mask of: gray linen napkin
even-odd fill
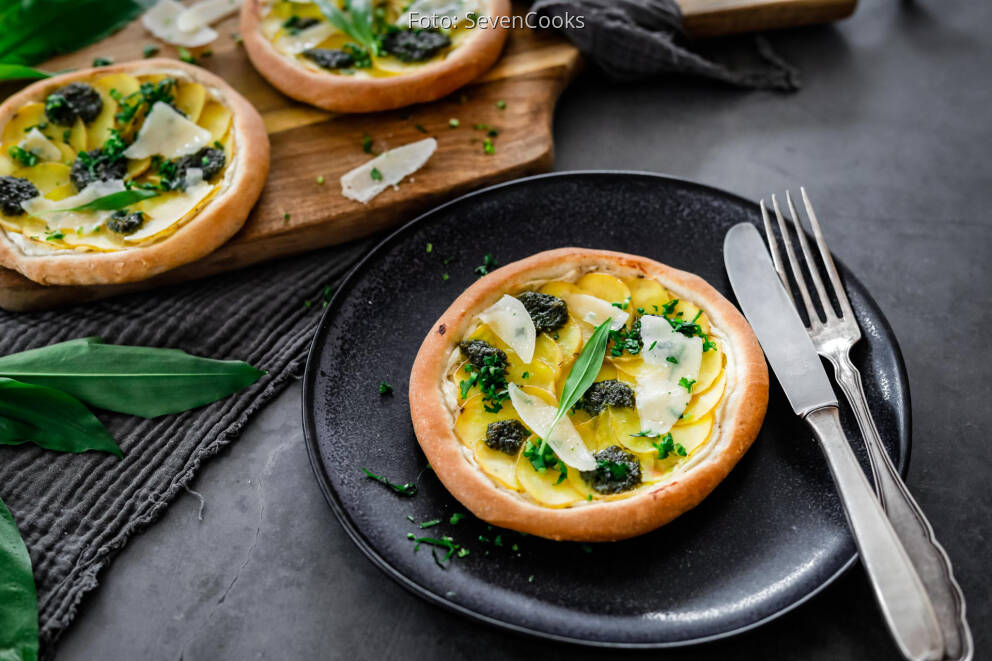
[[[201,462],[235,440],[252,415],[271,400],[299,373],[326,295],[376,240],[369,239],[151,293],[136,294],[76,307],[36,313],[0,313],[0,355],[94,334],[111,343],[179,348],[198,355],[221,359],[242,359],[267,372],[256,384],[232,396],[200,409],[150,420],[97,411],[126,455],[120,460],[103,453],[68,454],[44,451],[31,444],[0,447],[0,497],[13,513],[31,556],[38,594],[42,657],[51,657],[56,639],[71,622],[82,597],[97,585],[99,574],[134,533],[153,523],[193,478]]]
[[[800,87],[798,71],[775,54],[767,40],[761,36],[745,38],[746,44],[739,39],[730,40],[734,51],[723,58],[736,61],[758,59],[757,63],[741,69],[733,68],[707,58],[697,50],[688,48],[682,28],[682,13],[675,0],[538,0],[531,6],[535,12],[564,21],[566,14],[583,17],[584,27],[563,27],[564,34],[611,78],[621,81],[643,79],[664,74],[679,74],[710,79],[745,88],[793,91]]]

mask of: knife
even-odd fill
[[[934,610],[917,572],[883,511],[844,434],[838,415],[838,401],[803,323],[778,277],[758,230],[750,223],[741,223],[729,229],[724,242],[725,264],[734,293],[794,411],[810,426],[825,455],[858,550],[887,624],[902,654],[911,660],[938,660],[944,656],[944,644]]]

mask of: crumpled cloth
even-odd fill
[[[620,81],[630,81],[655,77],[666,74],[677,74],[714,80],[742,88],[793,91],[799,89],[801,83],[798,71],[778,56],[764,36],[711,40],[722,46],[730,47],[721,59],[734,61],[755,60],[742,67],[732,67],[708,57],[697,44],[690,45],[682,28],[682,14],[676,0],[536,0],[531,7],[533,11],[565,23],[566,14],[573,17],[572,25],[563,27],[562,32],[610,78]],[[584,25],[577,27],[576,16],[582,16]]]

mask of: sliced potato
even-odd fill
[[[671,433],[675,442],[680,443],[686,450],[687,454],[690,454],[708,440],[714,423],[714,416],[710,414],[696,422],[685,426],[676,426],[672,428]]]
[[[520,486],[516,476],[517,454],[511,455],[488,447],[483,439],[479,439],[470,445],[475,458],[482,470],[499,483],[510,489],[519,490]]]
[[[232,112],[220,103],[211,100],[206,103],[200,113],[196,123],[203,128],[210,132],[213,140],[223,142],[223,138],[227,133],[231,123],[232,117]]]
[[[175,106],[182,112],[186,114],[188,119],[196,124],[207,100],[207,93],[205,88],[201,84],[193,82],[181,82],[175,94]]]
[[[77,117],[76,121],[70,131],[69,139],[68,143],[77,154],[88,149],[88,136],[87,129],[81,118]],[[94,145],[95,148],[101,145]]]
[[[599,298],[609,303],[627,303],[631,296],[631,290],[619,278],[607,274],[594,272],[582,276],[576,284],[582,292]]]
[[[128,180],[133,180],[145,173],[149,167],[151,162],[151,157],[146,157],[141,159],[132,159],[127,161],[127,169],[125,177]]]
[[[567,297],[581,292],[576,285],[569,283],[558,281],[553,281],[545,284],[539,289],[540,292],[554,296],[563,299],[567,299]]]
[[[13,174],[19,167],[8,154],[6,149],[0,152],[0,176],[8,176]]]
[[[508,363],[506,371],[508,380],[521,385],[531,385],[553,393],[559,370],[539,358],[537,352],[538,348],[546,355],[553,358],[558,353],[552,342],[539,342],[535,350],[535,357],[531,363],[526,363],[485,324],[481,324],[471,335],[469,339],[476,339],[484,341],[506,353]]]
[[[720,376],[712,386],[704,391],[693,396],[693,397],[676,426],[683,426],[691,424],[709,414],[717,405],[721,399],[724,393],[727,381],[725,371],[721,371]]]
[[[549,469],[542,472],[535,470],[530,461],[521,452],[516,463],[516,476],[519,483],[526,493],[543,505],[554,508],[566,507],[580,500],[584,497],[565,479],[559,482],[560,475],[559,471]],[[569,469],[569,474],[575,469]]]
[[[562,360],[564,365],[571,365],[571,363],[581,350],[582,342],[582,333],[578,323],[570,315],[568,320],[564,326],[553,333],[550,336],[560,347],[562,354]]]
[[[94,87],[100,95],[103,101],[103,106],[100,114],[87,126],[87,144],[89,148],[94,149],[102,146],[110,136],[110,130],[115,127],[115,115],[118,109],[118,104],[110,95],[108,91],[98,87]]]
[[[639,309],[643,309],[645,314],[660,314],[662,306],[669,301],[669,295],[666,289],[654,279],[645,277],[646,278],[631,278],[623,280],[631,292],[631,302],[630,309],[636,312]]]
[[[488,425],[497,421],[513,419],[522,422],[508,399],[504,404],[502,409],[495,413],[486,410],[482,395],[478,394],[471,397],[461,406],[461,410],[455,422],[454,429],[456,434],[465,445],[472,447],[475,442],[485,438]]]
[[[75,195],[77,191],[74,185],[70,181],[49,191],[49,192],[43,196],[53,201],[58,201]]]
[[[94,80],[94,86],[100,88],[108,93],[119,94],[122,98],[138,92],[140,88],[140,81],[135,77],[126,73],[115,73],[102,76]]]
[[[678,304],[674,306],[673,315],[690,323],[694,318],[704,332],[709,333],[710,329],[710,325],[708,319],[705,314],[701,314],[696,320],[696,315],[700,312],[700,308],[690,302],[680,299]]]
[[[65,164],[53,162],[42,162],[32,167],[17,169],[15,176],[26,178],[34,184],[41,195],[45,195],[57,188],[66,184],[71,184],[69,176],[70,168]]]
[[[15,113],[3,128],[0,140],[4,145],[16,145],[23,139],[31,127],[47,121],[44,111],[44,104],[40,102],[26,104],[22,109]]]
[[[718,344],[716,348],[703,352],[699,375],[693,389],[697,392],[701,392],[709,388],[716,380],[723,370],[723,354]]]

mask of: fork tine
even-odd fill
[[[759,204],[762,216],[765,233],[774,267],[791,300],[792,294],[787,275],[781,257],[777,242],[771,225],[770,218],[765,203],[763,198]],[[793,305],[795,303],[793,298]]]
[[[797,212],[789,191],[787,189],[786,196],[792,219],[811,279],[818,295],[825,320],[829,321],[837,316],[832,304],[828,296],[819,273],[819,269],[813,257],[800,217]]]
[[[815,212],[804,187],[800,187],[805,209],[824,265],[836,297],[840,305],[842,316],[854,317],[846,291],[840,280],[839,275],[817,219]]]
[[[776,197],[773,193],[771,197],[777,221],[790,264],[792,272],[808,315],[810,327],[821,324],[821,319],[813,304],[802,273],[801,266],[797,258],[782,214]]]

